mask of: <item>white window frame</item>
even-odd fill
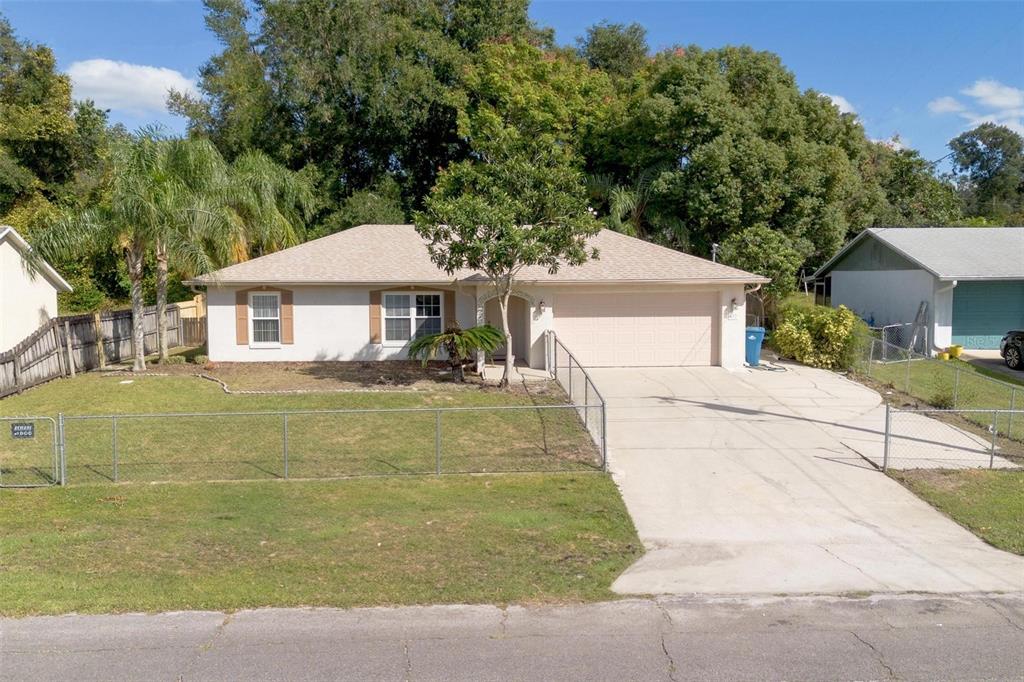
[[[255,291],[249,292],[248,299],[248,314],[249,348],[280,348],[283,335],[283,328],[281,302],[281,293],[277,291]],[[274,296],[277,300],[278,342],[257,342],[255,332],[255,319],[253,302],[254,296]],[[274,318],[258,318],[261,319],[276,319]]]
[[[428,291],[410,290],[408,291],[389,291],[381,292],[381,335],[382,345],[386,347],[397,348],[405,347],[415,339],[416,325],[416,319],[430,319],[428,318],[416,318],[416,296],[430,295],[438,296],[440,313],[438,317],[441,323],[440,331],[444,332],[445,308],[445,297],[443,291]],[[387,319],[408,319],[410,323],[410,339],[404,340],[387,340]],[[406,316],[389,316],[387,312],[386,299],[388,295],[395,296],[409,296],[409,305]]]

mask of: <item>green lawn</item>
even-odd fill
[[[956,395],[955,409],[1011,409],[1024,410],[1024,388],[1001,380],[993,380],[973,365],[957,360],[943,361],[935,359],[911,360],[909,367],[909,391],[907,381],[908,368],[906,362],[900,362],[863,364],[857,369],[876,381],[891,385],[896,389],[929,404],[944,408],[953,408],[954,391]],[[1012,420],[1004,415],[997,418],[999,433],[1009,433],[1015,440],[1024,441],[1024,415],[1015,415]],[[990,418],[983,414],[967,415],[969,419],[983,426],[989,426]],[[958,368],[960,372],[959,383],[956,377]]]
[[[532,408],[509,411],[483,409],[441,414],[441,466],[444,473],[595,469],[598,453],[573,409],[531,409],[536,405],[563,404],[563,396],[550,390],[533,395],[482,388],[455,390],[441,386],[435,391],[371,391],[277,395],[228,395],[216,383],[189,376],[138,376],[89,374],[66,380],[58,380],[0,401],[1,415],[121,415],[133,413],[244,412],[314,410],[521,406]],[[117,481],[209,480],[279,478],[285,475],[284,418],[279,414],[117,419]],[[294,478],[435,473],[436,412],[290,415],[288,419],[288,476]],[[68,483],[112,482],[114,478],[114,419],[68,420],[65,427]],[[12,441],[6,426],[0,436],[0,474],[4,483],[31,483],[53,475],[50,426],[41,422],[34,440]],[[596,408],[588,418],[600,418]]]
[[[994,546],[1024,556],[1024,471],[990,470],[909,470],[889,473],[915,493]]]
[[[354,606],[449,603],[559,602],[613,598],[608,586],[643,551],[613,481],[602,473],[580,474],[530,474],[315,481],[99,485],[0,492],[0,615],[246,608],[265,606]]]

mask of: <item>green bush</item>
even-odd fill
[[[847,369],[852,367],[858,356],[863,339],[867,337],[866,324],[843,305],[835,309],[829,307],[786,304],[780,311],[779,322],[771,338],[772,345],[780,354],[811,366],[832,369]]]
[[[197,365],[204,365],[208,363],[208,356],[206,355],[198,354],[193,357],[192,362]]]
[[[182,364],[186,364],[186,358],[181,355],[172,355],[163,360],[162,360],[160,364],[171,365]]]

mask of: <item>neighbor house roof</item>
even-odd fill
[[[929,228],[872,228],[865,230],[847,244],[815,273],[814,277],[823,276],[859,243],[868,238],[874,238],[894,251],[942,280],[990,280],[1024,279],[1024,227],[933,227]]]
[[[220,285],[276,283],[305,284],[354,283],[450,283],[456,279],[468,281],[483,280],[482,274],[467,269],[450,275],[434,265],[429,256],[426,243],[412,225],[362,225],[195,278],[189,284]],[[765,283],[766,278],[608,230],[603,230],[588,241],[589,245],[598,249],[599,258],[575,267],[562,267],[553,275],[542,267],[525,267],[516,277],[521,282],[584,283],[611,282],[708,282]]]
[[[28,243],[12,226],[0,226],[0,243],[8,242],[19,252],[31,268],[36,268],[58,291],[71,292],[73,288],[51,265],[41,258],[30,259],[32,248]]]

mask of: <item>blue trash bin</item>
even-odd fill
[[[745,355],[746,363],[751,366],[758,366],[765,330],[763,327],[747,327],[745,337]]]

